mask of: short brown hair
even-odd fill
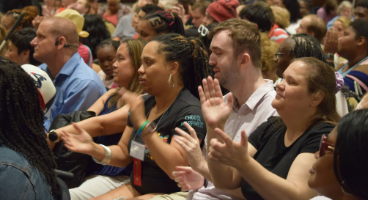
[[[221,31],[225,30],[229,31],[229,37],[233,40],[234,57],[236,57],[242,53],[246,51],[248,52],[251,58],[253,65],[257,67],[261,68],[261,37],[258,29],[255,24],[244,20],[232,18],[226,21],[219,23],[218,25],[211,29],[209,36],[211,38],[216,34]]]
[[[311,22],[306,26],[307,30],[308,33],[312,32],[314,33],[314,37],[320,42],[322,42],[322,41],[325,36],[327,32],[327,30],[325,22],[320,18],[317,15],[311,14],[304,17],[309,17],[311,18]]]
[[[210,5],[210,2],[205,0],[198,0],[200,1],[196,1],[192,7],[193,12],[196,9],[200,9],[201,14],[205,15],[207,7]]]

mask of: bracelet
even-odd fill
[[[140,137],[141,134],[143,130],[149,122],[149,120],[146,120],[141,126],[138,131],[136,136]]]
[[[104,158],[100,161],[99,162],[96,158],[92,157],[95,162],[102,165],[107,165],[111,160],[111,150],[109,148],[102,144],[98,144],[100,145],[104,148],[105,152],[105,154]]]

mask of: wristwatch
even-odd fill
[[[156,123],[154,121],[150,121],[146,126],[144,130],[150,132],[148,133],[152,133],[156,131],[157,127]]]
[[[60,141],[58,135],[55,131],[54,129],[50,131],[49,130],[48,138],[49,140],[55,143],[58,143]]]

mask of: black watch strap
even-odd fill
[[[48,137],[50,141],[51,141],[55,143],[59,142],[60,141],[58,135],[55,131],[54,129],[50,131],[49,132]]]

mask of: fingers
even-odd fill
[[[214,82],[215,96],[221,98],[223,98],[223,96],[220,85],[218,79],[217,80],[215,77]]]
[[[211,97],[209,90],[208,85],[207,79],[203,79],[202,83],[203,85],[204,94],[206,98],[206,100],[209,100]]]
[[[188,129],[191,135],[191,137],[197,140],[198,140],[198,138],[196,134],[196,131],[186,122],[184,122],[185,127]]]
[[[245,132],[245,130],[242,130],[241,133],[241,139],[240,144],[245,147],[247,147],[248,143],[248,137]]]
[[[176,166],[176,169],[180,171],[187,172],[185,173],[190,173],[194,171],[191,167],[187,166]]]
[[[185,139],[181,137],[174,137],[174,139],[186,152],[190,152],[191,151],[191,147],[190,149],[188,140]]]
[[[204,104],[206,101],[206,99],[203,88],[202,86],[198,86],[198,90],[201,104]]]
[[[224,142],[225,144],[230,146],[233,145],[233,141],[232,140],[225,132],[218,128],[215,128],[215,134],[216,132],[219,137],[220,135],[220,137]]]

